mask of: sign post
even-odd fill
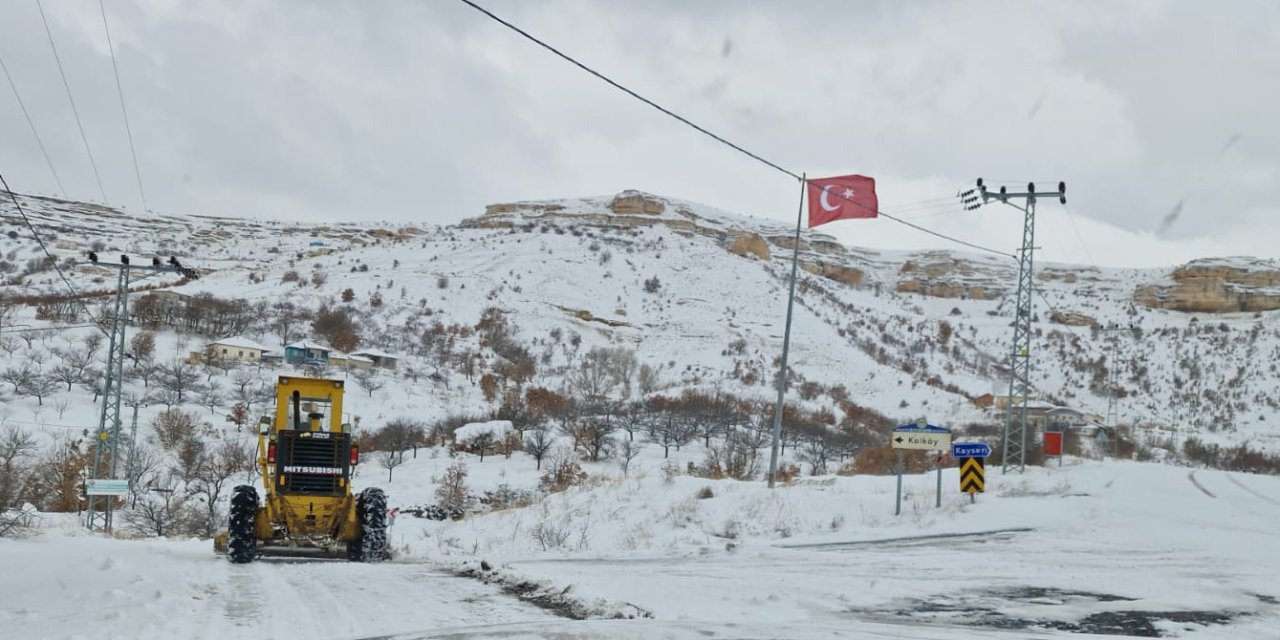
[[[920,418],[917,423],[896,427],[891,434],[891,447],[898,450],[897,489],[895,505],[895,515],[901,515],[902,479],[905,468],[904,449],[943,451],[951,444],[951,434],[948,429],[928,424],[924,418]],[[938,490],[936,505],[941,507],[941,465],[939,461],[938,474]]]
[[[960,490],[970,495],[972,505],[976,501],[975,497],[976,493],[984,492],[985,484],[985,474],[984,461],[991,453],[990,447],[983,443],[953,443],[952,448],[952,456],[958,459],[960,470]]]
[[[897,453],[897,472],[896,489],[895,516],[901,514],[901,507],[902,487],[904,468],[905,467],[903,450],[899,449]]]
[[[940,452],[936,458],[937,474],[936,500],[935,507],[937,508],[941,508],[942,476],[942,462],[944,454]]]

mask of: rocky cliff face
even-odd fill
[[[664,226],[686,235],[697,235],[716,239],[725,250],[736,255],[768,261],[774,258],[772,248],[782,249],[789,254],[797,244],[794,236],[764,229],[758,231],[727,224],[723,221],[701,217],[683,206],[660,197],[634,190],[626,190],[607,200],[593,200],[570,205],[554,202],[524,202],[491,204],[486,207],[485,215],[463,222],[463,227],[504,228],[530,224],[536,221],[559,221],[576,225],[601,226]],[[856,286],[864,283],[867,271],[856,264],[862,258],[851,253],[833,237],[809,232],[801,236],[799,264],[806,271],[844,284]]]
[[[1008,277],[1009,269],[987,265],[976,265],[970,261],[957,258],[946,252],[927,252],[905,262],[899,271],[899,279],[895,290],[905,293],[914,293],[943,298],[992,299],[1003,295],[1009,283],[1014,282],[1015,278]]]
[[[1250,258],[1196,260],[1173,270],[1166,282],[1152,283],[1136,287],[1133,296],[1135,302],[1149,308],[1201,313],[1253,312],[1280,309],[1280,265],[1273,261]]]
[[[767,261],[771,259],[771,253],[769,249],[768,244],[763,237],[755,233],[743,233],[735,238],[728,247],[728,251],[740,256],[753,256],[761,260]]]

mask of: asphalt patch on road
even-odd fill
[[[925,598],[906,598],[895,601],[887,608],[850,610],[864,620],[899,623],[955,625],[1006,630],[1059,631],[1085,634],[1164,638],[1163,631],[1177,625],[1184,629],[1227,624],[1242,613],[1227,611],[1174,611],[1110,610],[1116,603],[1135,602],[1134,598],[1110,594],[1039,587],[1023,587],[955,595],[942,595]],[[1108,605],[1108,610],[1089,613],[1075,620],[1064,620],[1062,615],[1048,615],[1052,608],[1067,605],[1080,609],[1095,605]],[[1046,616],[1041,619],[1024,615],[1029,607],[1046,606]],[[1000,610],[1011,605],[1017,605],[1020,615],[1009,615]]]

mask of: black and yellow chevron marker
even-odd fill
[[[977,457],[960,458],[960,491],[971,494],[984,492],[985,481],[984,474],[984,459]]]

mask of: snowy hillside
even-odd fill
[[[1166,270],[1114,270],[1056,264],[1038,266],[1033,368],[1038,407],[1074,408],[1085,422],[1101,421],[1114,388],[1123,439],[1095,442],[1078,429],[1063,464],[1004,474],[989,460],[986,492],[974,502],[957,491],[957,470],[950,456],[908,455],[903,514],[896,516],[886,428],[921,417],[996,444],[1015,274],[1011,260],[949,252],[887,252],[843,246],[820,234],[802,233],[781,483],[772,491],[763,482],[794,230],[687,202],[628,191],[608,197],[497,205],[457,226],[365,225],[303,226],[229,218],[166,216],[141,221],[108,209],[23,196],[22,202],[56,258],[48,261],[10,205],[0,205],[5,223],[0,338],[0,506],[0,626],[17,637],[540,638],[1026,638],[1099,637],[1276,638],[1276,563],[1265,549],[1278,521],[1275,478],[1241,471],[1276,473],[1280,406],[1272,390],[1280,348],[1272,264],[1242,258],[1199,261]],[[231,486],[262,483],[252,470],[255,422],[271,403],[277,376],[345,379],[344,413],[362,447],[353,488],[383,487],[396,516],[388,536],[395,558],[384,564],[271,560],[236,566],[213,554],[210,537],[225,525]],[[113,535],[84,532],[84,482],[93,466],[106,345],[93,321],[106,318],[121,252],[142,264],[173,255],[201,276],[152,275],[132,283],[122,422],[130,494],[118,503]],[[63,275],[85,299],[68,299]]]
[[[210,339],[242,334],[275,349],[310,334],[310,313],[323,306],[349,309],[355,318],[356,345],[401,355],[412,384],[382,388],[374,419],[407,412],[429,421],[451,413],[484,412],[472,383],[503,359],[455,329],[475,326],[487,308],[504,313],[520,346],[536,361],[533,384],[560,390],[575,362],[594,347],[623,347],[654,370],[652,391],[696,387],[768,402],[782,335],[792,229],[682,201],[627,191],[619,196],[498,205],[454,228],[359,224],[307,226],[209,216],[160,216],[143,221],[103,207],[38,198],[21,199],[78,291],[106,293],[114,288],[114,271],[86,265],[84,253],[177,256],[205,274],[191,283],[166,274],[136,285],[227,302],[187,324],[153,325],[161,344],[156,361],[185,357]],[[1245,277],[1194,280],[1196,263],[1176,270],[1118,270],[1055,264],[1037,265],[1032,377],[1039,398],[1104,421],[1111,389],[1116,389],[1118,423],[1170,441],[1192,434],[1210,442],[1280,449],[1272,424],[1280,418],[1280,405],[1273,393],[1280,334],[1275,312],[1228,310],[1269,308],[1271,265],[1238,259],[1207,264],[1237,268]],[[902,253],[843,247],[826,236],[804,232],[791,364],[794,389],[809,381],[805,404],[841,415],[844,399],[898,421],[925,415],[934,423],[999,423],[973,400],[1008,392],[1002,370],[1007,359],[1015,266],[1011,260],[953,252]],[[16,217],[12,204],[4,201],[6,295],[34,304],[36,296],[64,296],[67,289]],[[439,321],[454,344],[433,354],[426,332]],[[28,400],[11,405],[11,419],[38,423],[35,406]],[[34,308],[20,305],[9,322],[56,327],[34,318]],[[18,343],[5,351],[6,367],[34,350]],[[1180,300],[1214,311],[1187,312],[1164,309]],[[63,315],[63,324],[84,324],[85,314]],[[619,385],[612,397],[642,395]],[[1099,331],[1113,324],[1129,331]]]

